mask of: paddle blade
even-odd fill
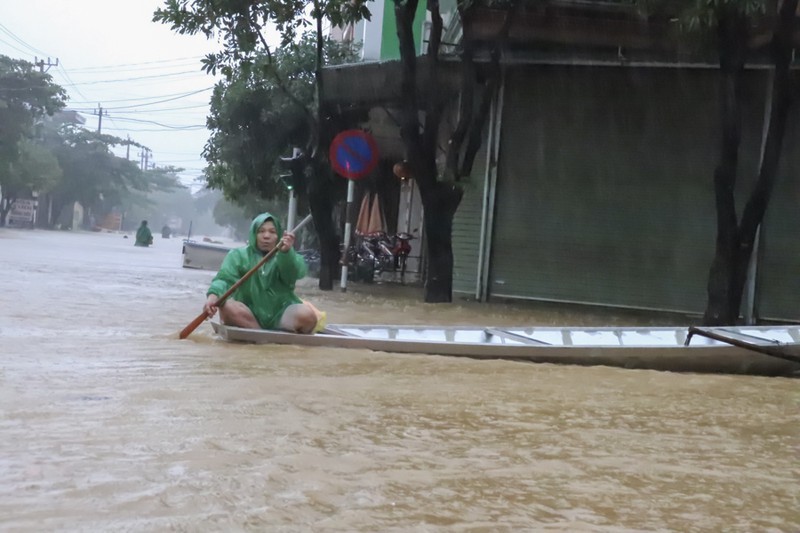
[[[204,311],[199,315],[181,331],[179,335],[179,339],[186,339],[208,316],[208,312]]]

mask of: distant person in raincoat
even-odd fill
[[[141,224],[136,233],[135,246],[148,246],[152,245],[153,241],[153,237],[151,232],[148,226],[147,220],[143,220]]]
[[[221,321],[226,325],[254,329],[276,329],[299,333],[312,333],[323,321],[323,314],[312,305],[301,300],[294,292],[296,281],[307,275],[307,267],[303,258],[293,248],[296,236],[291,232],[283,232],[279,221],[268,212],[255,217],[251,224],[248,245],[231,250],[226,256],[218,273],[212,281],[207,293],[207,298],[204,309],[210,318],[219,308]],[[279,251],[235,291],[221,306],[217,306],[218,298],[277,246]]]

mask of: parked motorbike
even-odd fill
[[[357,235],[355,242],[350,248],[347,256],[348,264],[352,266],[350,278],[355,281],[374,282],[375,276],[385,272],[395,272],[399,270],[401,283],[405,282],[404,278],[407,264],[407,260],[411,250],[410,240],[416,238],[411,233],[403,232],[390,236],[383,232]]]
[[[314,249],[305,249],[297,251],[305,260],[308,270],[307,275],[311,277],[319,277],[321,258],[319,251]]]
[[[374,275],[374,259],[371,254],[371,250],[365,248],[363,243],[357,239],[354,243],[350,245],[345,254],[343,249],[344,245],[340,245],[340,254],[341,258],[340,263],[348,265],[348,280],[359,282],[357,281],[372,282]]]
[[[395,234],[394,239],[394,245],[392,252],[395,258],[394,270],[400,269],[400,278],[401,284],[405,283],[404,277],[405,275],[408,257],[411,251],[411,246],[410,241],[415,238],[411,233],[405,232]]]

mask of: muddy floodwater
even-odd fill
[[[451,531],[455,532],[578,531],[605,532],[650,531],[800,531],[800,381],[783,378],[679,374],[594,367],[573,367],[336,349],[228,344],[215,338],[207,323],[182,342],[177,333],[199,313],[212,272],[181,268],[181,240],[156,237],[153,248],[138,248],[118,234],[0,230],[0,531]],[[417,291],[388,286],[322,293],[313,280],[304,280],[299,291],[329,313],[329,322],[433,324],[621,324],[632,318],[615,313],[580,314],[552,307],[457,302],[451,305],[423,305]]]

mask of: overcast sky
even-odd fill
[[[69,97],[67,108],[78,110],[86,120],[86,129],[98,130],[98,105],[103,107],[102,132],[124,138],[129,137],[152,149],[151,161],[160,166],[170,165],[187,169],[180,177],[187,184],[200,175],[205,163],[200,154],[208,138],[205,120],[214,79],[200,70],[200,59],[207,53],[216,49],[217,44],[202,37],[175,34],[167,25],[151,22],[153,12],[163,4],[163,0],[0,0],[0,54],[29,61],[42,60],[54,64],[48,70],[55,82],[65,88]],[[139,149],[131,149],[130,159],[140,161]]]

